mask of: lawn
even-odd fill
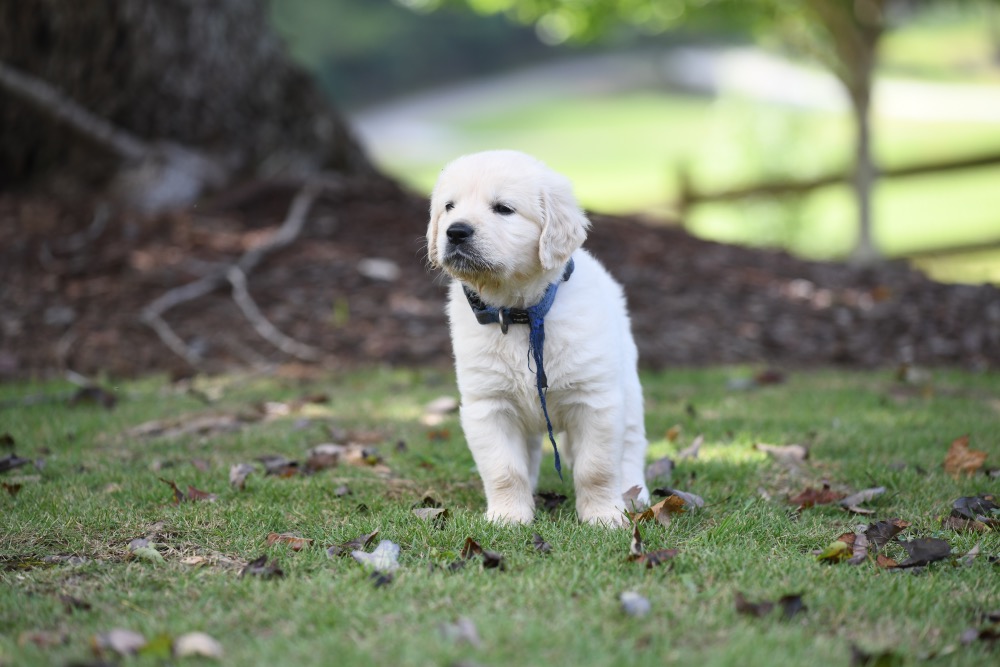
[[[644,374],[651,461],[669,455],[677,462],[667,486],[702,496],[705,507],[675,515],[669,525],[639,523],[645,550],[677,549],[675,557],[656,568],[628,560],[632,531],[583,526],[574,517],[571,475],[562,484],[545,458],[540,489],[570,496],[554,510],[540,509],[532,527],[500,527],[484,522],[482,492],[454,414],[435,425],[423,424],[424,406],[439,395],[455,395],[453,376],[440,371],[378,369],[341,375],[243,375],[172,384],[161,378],[105,385],[119,397],[115,408],[66,403],[74,388],[53,383],[0,385],[0,435],[7,432],[18,455],[35,461],[0,475],[6,491],[0,494],[0,665],[93,663],[92,638],[119,627],[140,633],[151,645],[122,664],[164,664],[171,639],[196,630],[214,637],[225,649],[221,664],[469,665],[566,664],[816,665],[877,664],[852,661],[852,645],[891,664],[993,665],[996,642],[973,638],[970,629],[990,630],[982,614],[1000,610],[998,533],[957,531],[942,524],[957,498],[995,492],[998,482],[983,471],[1000,466],[1000,379],[940,369],[915,384],[902,383],[890,372],[803,371],[790,373],[777,384],[753,385],[753,369],[721,368]],[[934,537],[947,541],[953,556],[912,570],[819,561],[814,554],[857,526],[894,518],[911,523],[900,538]],[[279,456],[305,463],[307,449],[323,442],[363,441],[378,451],[310,474],[265,475],[258,457]],[[350,556],[328,557],[327,548],[377,531],[366,552],[385,539],[401,546],[392,580],[374,578]],[[873,515],[850,514],[833,503],[799,509],[788,498],[825,484],[843,494],[884,485],[886,492],[865,504]],[[964,434],[988,459],[974,476],[953,478],[941,468],[951,441]],[[800,593],[806,610],[785,619],[778,610],[758,618],[736,611],[737,591],[755,603]],[[810,458],[799,464],[781,462],[755,449],[755,443],[808,445]],[[245,565],[264,553],[279,565],[283,577],[239,576]],[[485,568],[486,558],[461,559],[467,537],[502,556],[503,568]],[[651,605],[646,616],[626,615],[618,598],[625,591],[639,592]],[[266,544],[270,533],[293,533],[313,541],[298,552],[285,542]],[[230,467],[243,462],[255,466],[242,490],[229,484]],[[189,485],[218,498],[177,503],[170,481],[187,494]],[[423,521],[411,509],[424,504],[449,510],[443,520]],[[700,434],[704,443],[695,459],[677,456]],[[907,556],[894,542],[885,551],[899,562]],[[536,532],[552,549],[545,554],[533,545]],[[205,658],[186,658],[175,663],[212,664]],[[979,555],[967,563],[960,558],[978,545]],[[149,535],[152,550],[132,544]]]

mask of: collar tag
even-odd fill
[[[501,332],[505,335],[508,333],[508,329],[510,322],[510,315],[508,309],[501,308],[498,312],[499,323]]]

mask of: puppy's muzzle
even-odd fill
[[[463,245],[474,233],[472,226],[465,222],[456,222],[447,227],[446,234],[450,245],[455,246]]]

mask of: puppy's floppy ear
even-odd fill
[[[563,266],[567,262],[574,251],[581,247],[586,238],[590,223],[579,207],[572,193],[570,183],[560,178],[543,185],[541,196],[542,220],[543,226],[539,242],[539,256],[543,271]]]
[[[440,265],[440,259],[437,244],[437,236],[440,218],[443,212],[443,208],[439,207],[435,209],[435,202],[432,200],[430,215],[430,219],[426,235],[428,260],[432,268],[438,268]]]

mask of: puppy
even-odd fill
[[[542,439],[561,432],[554,459],[558,471],[562,460],[572,467],[578,517],[584,522],[617,526],[625,524],[623,493],[636,485],[641,488],[636,504],[648,505],[649,493],[644,481],[645,436],[642,392],[637,370],[637,355],[622,289],[592,255],[581,249],[590,224],[574,199],[570,182],[525,153],[503,150],[461,156],[444,168],[432,193],[427,240],[429,262],[453,277],[447,308],[461,400],[460,421],[485,489],[488,520],[505,523],[530,523],[534,516],[533,494],[539,474]]]

